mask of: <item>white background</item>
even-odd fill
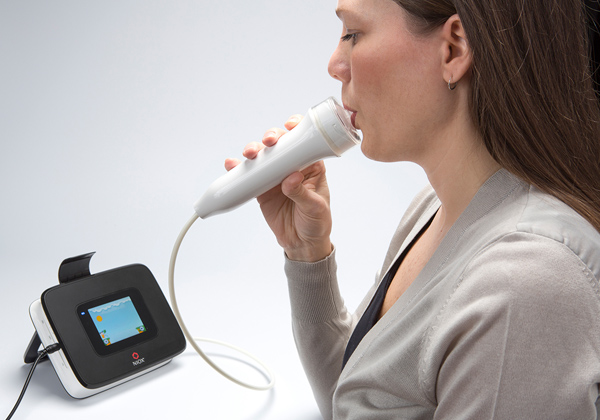
[[[246,142],[260,139],[268,128],[281,125],[291,114],[300,113],[329,96],[340,97],[340,84],[327,75],[327,62],[341,35],[341,25],[335,15],[335,1],[147,0],[0,0],[0,284],[0,417],[9,414],[28,372],[21,358],[33,331],[27,308],[46,289],[57,284],[57,268],[63,259],[95,250],[92,273],[132,263],[148,265],[166,294],[168,261],[175,238],[192,213],[192,205],[210,183],[224,172],[222,161],[227,157],[239,157]],[[230,341],[256,354],[272,368],[279,380],[274,390],[265,393],[243,389],[218,376],[189,348],[165,368],[87,400],[73,400],[62,388],[49,363],[40,364],[15,418],[103,419],[107,418],[316,419],[320,417],[294,348],[285,279],[282,272],[283,256],[262,218],[254,201],[234,212],[196,222],[183,244],[176,273],[178,297],[186,323],[195,334]],[[367,160],[357,147],[342,158],[327,162],[334,218],[333,240],[337,247],[342,291],[351,310],[357,305],[379,267],[392,232],[411,198],[427,182],[421,170],[410,164],[382,164]],[[222,359],[235,375],[243,365]]]

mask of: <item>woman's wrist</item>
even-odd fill
[[[330,255],[333,250],[333,246],[331,242],[327,241],[320,244],[311,246],[296,248],[292,248],[284,249],[285,254],[289,260],[301,262],[315,262],[320,261],[326,258]]]

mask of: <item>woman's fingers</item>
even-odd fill
[[[275,145],[281,136],[287,133],[287,131],[280,128],[272,128],[266,132],[263,136],[262,142],[265,146],[270,147]],[[294,114],[284,123],[285,129],[290,130],[297,126],[303,117],[301,114]]]
[[[303,118],[304,117],[300,114],[294,114],[288,119],[284,125],[286,129],[290,130],[297,126]]]
[[[259,152],[265,147],[272,147],[278,142],[279,138],[295,127],[302,120],[303,116],[300,114],[294,114],[284,124],[287,130],[275,127],[266,131],[261,141],[259,142],[252,142],[246,145],[243,151],[244,158],[249,159],[255,159]],[[233,158],[227,158],[224,165],[226,170],[229,171],[240,164],[241,160]]]
[[[262,150],[265,146],[260,142],[252,142],[248,144],[247,144],[244,149],[242,155],[247,159],[254,159],[260,150]]]
[[[280,128],[273,128],[269,130],[263,135],[262,142],[262,144],[268,147],[271,147],[275,145],[281,136],[285,134],[287,131]]]
[[[225,161],[224,165],[226,170],[229,171],[241,163],[242,162],[238,159],[232,158],[227,158]]]

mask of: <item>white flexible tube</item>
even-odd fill
[[[233,382],[244,387],[255,390],[268,390],[272,388],[275,383],[274,377],[270,370],[264,363],[254,356],[240,348],[224,342],[210,339],[198,338],[193,337],[190,333],[182,319],[177,303],[174,287],[174,272],[177,255],[181,244],[186,234],[198,217],[195,213],[190,220],[185,225],[181,231],[175,243],[171,256],[168,274],[168,284],[171,303],[175,316],[184,334],[192,346],[201,357],[214,369],[222,375]],[[197,343],[197,341],[203,341],[217,344],[228,347],[245,355],[254,361],[263,368],[269,381],[267,385],[262,386],[250,384],[240,380],[232,376],[223,370],[210,359],[203,351]]]

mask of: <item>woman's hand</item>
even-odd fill
[[[332,223],[329,202],[329,191],[325,175],[325,164],[320,161],[311,165],[301,172],[292,173],[278,186],[263,194],[257,198],[262,212],[266,220],[286,254],[292,260],[313,262],[318,261],[328,256],[332,250],[330,236]],[[244,150],[243,156],[248,159],[254,159],[262,148],[274,146],[286,131],[278,128],[273,128],[265,133],[261,142],[254,142],[247,145]],[[284,125],[286,129],[291,130],[300,122],[303,116],[293,115]],[[236,159],[226,159],[225,168],[229,171],[241,162]]]

